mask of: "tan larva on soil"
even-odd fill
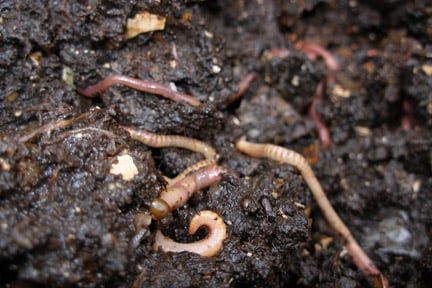
[[[217,155],[213,147],[212,147],[206,143],[196,139],[188,137],[176,135],[161,135],[147,131],[124,126],[120,127],[127,131],[128,131],[132,139],[137,140],[149,146],[157,148],[170,147],[178,147],[190,150],[196,152],[200,153],[207,159],[215,159]]]
[[[205,210],[197,213],[191,220],[188,231],[191,235],[195,234],[198,229],[203,226],[207,227],[208,233],[204,239],[191,243],[179,243],[163,235],[161,231],[157,231],[153,247],[156,250],[160,248],[165,252],[173,252],[177,253],[186,251],[198,254],[202,256],[211,257],[216,255],[222,248],[223,242],[226,238],[226,226],[223,220],[216,212]]]
[[[236,144],[236,147],[241,151],[252,157],[267,158],[294,166],[301,174],[308,185],[324,216],[332,228],[346,240],[346,248],[356,266],[366,274],[376,276],[382,274],[379,270],[361,248],[348,228],[340,218],[332,206],[322,188],[312,169],[304,157],[296,152],[276,145],[268,144],[257,144],[249,142],[241,138]]]

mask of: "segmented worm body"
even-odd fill
[[[352,257],[354,262],[358,268],[367,274],[374,275],[380,275],[380,271],[378,269],[358,244],[348,228],[340,218],[332,206],[325,194],[312,169],[304,157],[294,151],[286,149],[282,147],[270,144],[255,144],[242,139],[236,143],[238,149],[252,157],[267,158],[294,166],[301,174],[308,185],[324,216],[333,229],[345,238],[347,242],[346,247],[348,252]]]
[[[214,164],[216,164],[216,161],[213,159],[204,159],[206,160],[202,160],[194,164],[189,166],[174,178],[171,178],[173,179],[167,177],[164,179],[166,179],[168,183],[168,187],[172,186],[180,180],[184,178],[189,174],[194,171],[196,171],[204,167]]]
[[[328,128],[320,118],[316,110],[317,110],[317,106],[319,105],[323,98],[324,90],[323,92],[325,84],[322,80],[317,86],[315,96],[313,97],[311,105],[310,105],[308,113],[310,118],[311,118],[315,125],[317,130],[319,139],[320,139],[322,148],[325,149],[331,144],[331,137],[330,132]]]
[[[312,43],[303,41],[300,41],[294,44],[295,49],[296,48],[303,51],[311,60],[315,60],[316,56],[317,55],[318,55],[322,56],[328,69],[333,72],[339,70],[340,67],[338,62],[336,58],[329,51],[323,47],[317,44]]]
[[[190,95],[173,90],[168,86],[154,82],[138,79],[122,75],[113,75],[108,77],[107,77],[93,86],[90,86],[84,89],[77,89],[78,93],[90,98],[116,84],[122,84],[131,88],[141,91],[154,94],[159,95],[172,100],[176,102],[184,101],[194,106],[198,106],[202,103],[198,99]]]
[[[202,141],[193,138],[177,135],[161,135],[149,132],[149,131],[123,126],[120,127],[122,128],[130,133],[132,139],[137,140],[149,146],[157,148],[168,147],[178,147],[190,150],[196,152],[200,153],[207,159],[215,159],[217,154],[213,147]]]
[[[238,91],[237,89],[237,91],[233,98],[230,101],[231,103],[234,102],[242,96],[246,91],[254,80],[257,78],[258,74],[256,72],[252,72],[248,74],[237,84]]]
[[[189,226],[188,232],[192,235],[202,226],[208,227],[208,235],[203,239],[193,243],[179,243],[165,236],[158,230],[155,237],[155,242],[153,246],[155,250],[160,248],[165,252],[173,252],[177,253],[186,251],[202,255],[202,256],[211,257],[217,254],[222,249],[223,242],[226,238],[226,225],[220,216],[214,212],[208,210],[204,210],[197,213],[192,219]]]
[[[157,219],[162,219],[166,217],[168,213],[176,209],[181,206],[183,206],[194,193],[211,185],[219,181],[223,174],[227,172],[226,168],[216,165],[209,165],[193,172],[189,175],[169,186],[161,193],[159,197],[154,199],[151,204],[150,211]]]

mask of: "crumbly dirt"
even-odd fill
[[[301,176],[290,166],[263,159],[253,159],[239,152],[233,144],[242,136],[253,142],[271,143],[295,150],[307,157],[330,200],[362,246],[394,287],[426,287],[431,280],[432,258],[432,67],[432,5],[425,0],[344,1],[340,0],[252,1],[0,1],[0,287],[377,287],[355,267],[344,249],[344,243],[327,224]],[[120,124],[164,134],[174,134],[197,138],[212,145],[219,154],[218,163],[229,170],[218,183],[193,196],[187,205],[176,210],[165,219],[144,227],[134,226],[134,219],[148,213],[150,203],[166,186],[165,176],[172,177],[202,158],[200,154],[178,148],[152,148],[131,139]],[[186,231],[191,218],[199,210],[214,210],[225,220],[228,236],[219,255],[208,258],[186,252],[175,254],[152,250],[156,229],[180,242],[192,242],[205,236],[205,229],[190,237]],[[90,99],[77,93],[76,87],[86,87],[114,74],[121,74],[165,84],[173,83],[179,90],[197,97],[203,104],[196,107],[117,85]],[[143,10],[166,17],[165,30],[144,33],[127,41],[124,36],[127,20]],[[329,50],[340,62],[331,84],[328,70],[322,58],[313,59],[294,44],[299,41],[318,44]],[[308,113],[317,86],[327,80],[325,92],[315,110],[330,131],[331,143],[326,149],[322,148],[316,125]],[[109,172],[110,168],[124,152],[132,157],[138,172],[130,181]],[[239,83],[252,71],[257,76],[243,95],[236,95]],[[286,57],[277,57],[277,51],[288,52]]]

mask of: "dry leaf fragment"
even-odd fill
[[[110,171],[110,173],[116,175],[120,175],[124,180],[128,181],[138,174],[138,171],[133,159],[130,155],[126,154],[117,157],[117,162],[112,164]]]
[[[125,38],[128,39],[132,38],[142,33],[154,31],[161,30],[165,29],[166,18],[162,16],[150,13],[146,11],[143,11],[137,14],[136,14],[134,18],[129,18],[127,21],[127,29],[126,33]]]

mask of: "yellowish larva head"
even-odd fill
[[[151,204],[150,211],[154,217],[158,220],[160,220],[166,217],[170,211],[171,210],[167,202],[160,198],[154,198]]]

